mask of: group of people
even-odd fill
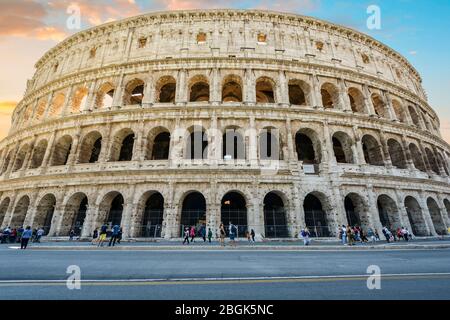
[[[96,228],[93,232],[93,237],[92,244],[96,244],[99,247],[103,247],[106,241],[108,235],[110,235],[110,239],[108,245],[109,247],[114,246],[121,243],[123,231],[122,227],[116,224],[117,225],[112,226],[110,230],[109,229],[108,225],[104,224],[100,227],[100,231]]]
[[[25,249],[30,241],[33,242],[40,243],[41,238],[45,235],[45,231],[42,227],[33,229],[29,226],[25,228],[21,226],[22,227],[16,228],[10,228],[9,226],[0,231],[0,243],[4,244],[5,243],[21,243],[21,249]]]
[[[368,229],[366,233],[361,226],[341,225],[343,226],[338,228],[338,236],[341,241],[343,245],[355,245],[356,242],[365,243],[369,242],[369,241],[373,243],[381,240],[378,231],[371,228]],[[403,227],[399,227],[395,232],[391,232],[385,225],[382,229],[382,232],[387,242],[397,241],[402,239],[408,241],[412,239],[412,235],[407,228]]]
[[[203,240],[203,242],[207,242],[206,237],[208,238],[208,242],[210,243],[212,242],[213,234],[211,228],[208,228],[208,232],[206,233],[206,225],[201,225],[198,229],[194,226],[188,227],[189,226],[184,227],[183,233],[184,237],[183,241],[183,245],[195,242],[195,239],[198,234]],[[230,246],[236,246],[236,239],[238,236],[238,227],[231,222],[230,221],[228,228],[228,234],[230,241]],[[220,246],[225,246],[225,240],[227,233],[225,227],[223,223],[221,223],[219,229],[219,234],[215,236],[219,239]],[[245,236],[249,242],[255,242],[255,232],[252,228],[251,231],[246,230]]]

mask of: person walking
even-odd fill
[[[190,231],[191,243],[194,242],[195,242],[196,232],[194,225],[193,227],[192,225]]]
[[[390,232],[385,225],[382,229],[382,232],[386,239],[387,243],[391,243],[390,242],[391,237]]]
[[[202,225],[200,230],[200,234],[204,242],[206,242],[206,227],[203,225]]]
[[[36,242],[39,243],[40,243],[40,241],[45,232],[43,228],[41,227],[37,230],[36,237]]]
[[[186,227],[184,229],[184,237],[183,246],[186,242],[189,246],[189,236],[190,234],[189,229],[190,228]]]
[[[367,235],[371,241],[373,245],[374,242],[375,243],[376,240],[375,235],[372,229],[373,228],[369,228],[367,234]]]
[[[120,226],[118,225],[114,225],[112,228],[112,232],[108,247],[115,246],[117,240],[119,236]]]
[[[211,241],[213,234],[211,228],[208,228],[208,240],[210,244],[211,242]]]
[[[307,227],[301,231],[301,236],[303,239],[304,245],[307,246],[310,244],[310,232],[308,228]]]
[[[100,229],[100,233],[98,243],[98,247],[103,247],[104,242],[106,239],[107,234],[107,230],[108,228],[106,224],[103,224]]]
[[[223,222],[222,224],[221,222],[219,230],[220,234],[220,242],[221,246],[225,246],[225,240],[226,232],[224,226]]]
[[[120,244],[121,244],[121,242],[123,234],[123,229],[124,228],[120,227],[117,239],[117,243]]]
[[[237,229],[235,225],[231,223],[231,221],[230,220],[229,229],[230,245],[232,246],[236,246],[236,243],[235,238],[237,233]]]
[[[348,244],[349,245],[351,246],[354,245],[354,236],[352,228],[348,225],[346,229],[346,233]]]
[[[93,232],[92,240],[92,244],[95,244],[98,240],[97,241],[98,237],[98,229],[96,228]]]
[[[27,226],[25,230],[23,232],[21,238],[21,250],[25,250],[27,247],[29,241],[32,236],[32,231],[30,226]]]
[[[340,231],[342,243],[344,245],[348,244],[347,243],[347,238],[346,229],[345,225],[342,225],[341,229],[340,227]]]
[[[73,241],[73,239],[75,235],[75,231],[72,229],[69,234],[69,241]]]
[[[22,225],[21,227],[19,227],[16,231],[16,239],[17,243],[20,243],[21,242],[21,238],[24,231],[24,229]]]
[[[403,227],[402,227],[400,231],[405,241],[408,242],[409,240],[409,233],[407,229]]]
[[[250,232],[252,239],[253,242],[255,242],[255,233],[254,229],[251,229],[251,232]]]

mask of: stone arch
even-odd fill
[[[238,236],[243,237],[248,230],[247,215],[247,203],[245,198],[240,191],[229,191],[222,197],[221,204],[221,221],[224,225],[225,229],[229,232],[228,227],[231,221],[237,228],[238,230]]]
[[[208,79],[205,76],[201,75],[197,75],[192,78],[189,82],[189,102],[208,102],[210,99],[210,87]]]
[[[110,82],[106,82],[100,86],[97,92],[95,100],[95,109],[102,109],[111,108],[113,103],[113,99],[115,91],[115,86]]]
[[[414,235],[419,236],[429,236],[426,224],[423,216],[422,209],[418,202],[415,198],[411,196],[407,196],[404,201],[405,206],[412,229]]]
[[[351,192],[344,198],[344,206],[348,225],[353,226],[359,226],[367,230],[370,226],[370,224],[367,204],[363,197],[357,193]]]
[[[142,196],[138,203],[138,215],[139,213],[137,224],[139,228],[137,234],[139,237],[150,238],[157,238],[161,237],[161,233],[163,224],[164,216],[164,198],[162,194],[157,191],[146,191]]]
[[[259,136],[259,158],[262,160],[281,160],[283,159],[280,147],[281,144],[279,130],[275,128],[271,127],[266,127],[261,130]]]
[[[69,236],[71,230],[75,231],[75,235],[80,236],[85,221],[88,208],[89,202],[88,198],[86,194],[82,192],[78,192],[70,196],[69,200],[66,202],[58,236]]]
[[[30,150],[31,149],[29,144],[24,144],[26,145],[22,146],[16,156],[12,171],[14,172],[19,170],[22,169],[27,156],[29,154]]]
[[[400,213],[395,201],[387,195],[383,194],[378,197],[377,201],[377,205],[378,213],[381,225],[387,227],[390,231],[394,231],[398,229],[396,228],[402,227],[400,221]]]
[[[228,127],[223,131],[225,131],[222,138],[222,159],[245,159],[246,150],[245,149],[245,141],[243,136],[240,131],[240,128],[231,126],[233,127]]]
[[[286,205],[283,197],[278,194],[278,192],[271,191],[265,195],[263,202],[264,210],[264,214],[265,238],[285,238],[289,237],[288,227],[287,223],[288,217],[287,219]]]
[[[47,139],[43,139],[39,141],[39,142],[34,148],[32,155],[32,156],[29,167],[31,169],[39,168],[42,164],[48,145]]]
[[[131,80],[125,85],[125,89],[123,99],[123,104],[126,105],[142,105],[142,103],[144,96],[144,90],[145,84],[143,80],[136,78],[135,78]]]
[[[305,198],[303,204],[305,215],[305,222],[306,226],[310,231],[312,237],[327,237],[331,236],[330,226],[333,221],[331,211],[331,207],[324,193],[319,192],[315,191],[308,194]]]
[[[441,211],[436,201],[431,197],[430,196],[427,200],[427,206],[431,216],[431,219],[433,223],[435,230],[438,235],[446,235],[447,233],[447,229],[441,214]]]
[[[387,143],[388,147],[388,149],[392,163],[392,165],[400,169],[406,169],[407,165],[405,155],[403,149],[401,145],[397,140],[393,139],[389,139]]]
[[[344,132],[340,131],[333,134],[332,139],[334,154],[336,158],[337,163],[347,163],[351,164],[354,163],[353,150],[352,151],[353,142],[349,135]]]
[[[182,198],[181,212],[180,223],[180,234],[182,237],[185,227],[190,227],[194,226],[197,230],[199,226],[206,224],[206,200],[202,193],[195,191],[188,191]]]
[[[13,151],[11,150],[6,156],[3,162],[3,165],[1,171],[0,175],[1,174],[2,174],[6,172],[9,166],[12,156]]]
[[[368,134],[363,136],[362,140],[362,144],[364,155],[365,160],[367,164],[377,166],[384,166],[383,155],[382,156],[381,146],[376,139],[372,136]]]
[[[111,191],[105,195],[99,205],[98,214],[98,224],[106,224],[110,226],[121,225],[124,205],[124,197],[120,192],[116,191]]]
[[[102,146],[102,134],[97,131],[92,131],[86,134],[81,143],[80,152],[78,162],[81,163],[95,163],[98,161]]]
[[[149,133],[147,139],[147,143],[146,160],[168,160],[169,158],[170,149],[171,135],[168,129],[160,126],[152,129]]]
[[[423,158],[422,154],[419,149],[414,143],[410,143],[409,146],[409,148],[413,162],[415,168],[423,172],[427,172],[426,167]]]
[[[406,123],[406,116],[405,111],[403,106],[398,100],[394,99],[392,101],[392,105],[396,116],[399,121],[403,123]]]
[[[298,161],[301,161],[305,164],[319,164],[321,161],[321,146],[319,137],[317,133],[312,129],[307,128],[303,128],[297,131],[295,138],[296,149]]]
[[[321,90],[322,104],[325,109],[329,109],[336,108],[339,106],[339,91],[337,87],[333,84],[329,82],[325,83],[321,86]]]
[[[3,226],[4,220],[5,217],[11,202],[9,197],[7,197],[3,199],[0,204],[0,228]]]
[[[293,105],[298,105],[302,106],[311,105],[309,97],[311,93],[311,89],[309,85],[305,81],[296,79],[291,79],[288,83],[288,85],[289,103]]]
[[[225,102],[242,102],[243,100],[242,87],[242,78],[236,75],[228,75],[224,78],[222,88],[222,101]]]
[[[50,230],[55,209],[56,203],[56,197],[52,194],[47,194],[42,197],[37,206],[35,214],[33,223],[32,224],[35,229],[41,228],[44,230],[44,235],[48,234]]]
[[[383,99],[379,94],[375,93],[374,92],[371,96],[372,103],[374,107],[375,112],[378,116],[383,118],[387,118],[386,113],[385,107],[385,103]]]
[[[131,161],[133,156],[133,152],[134,146],[135,135],[133,130],[129,128],[124,128],[115,134],[111,147],[110,162],[119,161]]]
[[[71,113],[76,113],[81,111],[85,109],[86,107],[87,100],[87,96],[89,91],[86,87],[78,87],[72,96],[71,103],[71,107],[70,109]]]
[[[438,175],[440,175],[440,172],[439,167],[434,154],[429,148],[425,148],[426,155],[429,163],[431,167],[432,171]]]
[[[35,115],[34,117],[35,121],[40,121],[43,117],[44,116],[47,104],[47,98],[40,98],[37,105]]]
[[[156,86],[156,101],[160,103],[173,103],[175,102],[176,92],[176,81],[174,77],[170,76],[163,76],[157,81]]]
[[[271,78],[267,77],[261,77],[257,79],[255,88],[256,90],[256,102],[259,103],[275,103],[276,99],[275,92],[276,85],[275,83]]]
[[[449,168],[447,164],[447,163],[442,155],[438,152],[436,157],[438,161],[443,168],[447,176],[450,176]]]
[[[10,224],[11,228],[18,228],[24,225],[24,223],[29,207],[30,203],[30,199],[28,196],[24,195],[19,200],[16,204],[14,210]]]
[[[61,115],[65,100],[65,94],[60,92],[61,93],[58,93],[54,96],[50,105],[50,109],[48,113],[48,116],[51,117],[56,117],[60,115]]]
[[[188,132],[188,136],[186,140],[186,150],[185,154],[187,159],[208,159],[208,137],[206,131],[203,127],[198,125],[195,125],[190,127],[187,131]]]
[[[412,121],[414,125],[418,128],[421,128],[419,117],[414,107],[410,105],[409,107],[408,105],[408,110]]]
[[[69,135],[64,135],[63,137],[59,138],[53,150],[53,154],[51,164],[51,166],[57,166],[66,165],[71,151],[72,145],[72,137]]]
[[[352,111],[356,113],[365,113],[365,100],[363,95],[361,91],[354,87],[352,87],[348,89],[348,94]]]

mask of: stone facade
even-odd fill
[[[317,237],[335,236],[338,225],[351,223],[373,228],[406,226],[418,236],[445,235],[450,224],[450,146],[440,137],[438,116],[429,105],[418,73],[402,56],[372,38],[353,30],[309,17],[254,10],[205,10],[149,14],[103,25],[75,34],[49,51],[38,61],[33,79],[28,81],[25,96],[13,113],[11,133],[0,144],[0,225],[15,227],[22,225],[45,226],[49,236],[66,236],[73,229],[87,237],[103,223],[121,223],[125,237],[179,237],[183,226],[204,224],[216,233],[220,222],[238,224],[240,234],[251,229],[268,238],[291,237],[307,225]]]

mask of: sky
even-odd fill
[[[450,41],[448,41],[450,29],[450,1],[446,0],[425,1],[421,0],[296,0],[221,0],[217,1],[191,0],[0,0],[0,140],[6,136],[10,126],[10,117],[15,106],[23,97],[27,79],[31,79],[35,70],[34,65],[45,52],[67,37],[74,33],[99,24],[153,11],[191,9],[226,8],[251,9],[264,9],[301,14],[315,17],[356,29],[377,39],[405,56],[421,74],[424,86],[429,98],[429,102],[441,119],[441,131],[444,138],[450,144]],[[381,11],[381,28],[377,30],[369,30],[367,26],[368,13],[367,8],[371,5],[377,5]],[[69,30],[66,23],[70,15],[67,10],[73,3],[81,9],[81,29]]]

